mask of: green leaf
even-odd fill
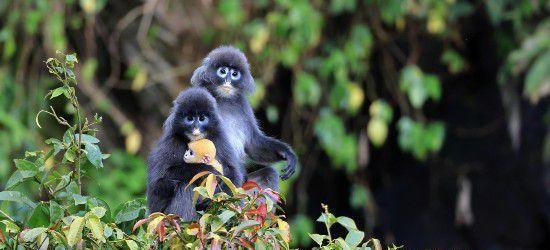
[[[293,90],[294,98],[296,101],[299,106],[305,105],[316,106],[321,98],[321,89],[315,77],[314,76],[304,72],[300,72],[296,77],[295,83],[293,86]]]
[[[424,139],[426,142],[428,148],[433,152],[439,151],[443,144],[444,139],[445,135],[445,128],[442,122],[432,122],[426,127],[424,135]]]
[[[30,171],[34,171],[38,170],[38,166],[34,163],[30,161],[22,159],[16,159],[14,161],[17,169],[22,170]]]
[[[355,223],[352,219],[348,218],[348,217],[341,216],[337,218],[337,222],[348,229],[349,230],[357,230],[357,227]]]
[[[448,68],[451,73],[454,74],[461,72],[464,69],[465,65],[464,59],[454,50],[450,49],[452,50],[446,50],[443,54],[441,58],[442,62],[448,65]]]
[[[319,139],[324,150],[330,157],[333,164],[337,167],[345,166],[347,170],[352,172],[357,166],[357,162],[349,159],[356,159],[357,155],[357,138],[355,135],[346,133],[344,124],[342,119],[331,112],[329,108],[325,108],[320,111],[320,116],[316,122],[314,130],[316,135]]]
[[[382,99],[378,99],[372,103],[369,108],[369,114],[373,117],[378,117],[387,123],[390,123],[393,117],[393,111],[391,107],[387,102]]]
[[[82,134],[82,139],[80,140],[84,143],[96,144],[99,143],[99,139],[98,139],[93,136],[86,134]],[[74,137],[76,141],[78,141],[80,136],[78,135],[80,134],[75,134]]]
[[[360,185],[357,184],[353,184],[350,199],[350,203],[353,208],[360,208],[369,206],[370,201],[371,203],[372,198],[370,192],[364,187]]]
[[[16,191],[4,191],[0,192],[0,201],[9,201],[22,203],[32,208],[36,207],[36,204],[27,197]]]
[[[220,178],[231,191],[233,195],[236,195],[237,193],[236,186],[234,185],[230,179],[224,176],[219,176]]]
[[[65,60],[68,64],[73,65],[75,64],[73,63],[78,63],[78,60],[76,56],[76,53],[73,53],[65,56]]]
[[[131,221],[135,219],[139,216],[140,212],[145,210],[145,206],[143,202],[143,199],[137,199],[139,200],[134,200],[126,202],[122,204],[116,209],[115,214],[115,221],[117,224],[122,222]]]
[[[91,209],[91,213],[98,217],[98,218],[102,218],[105,214],[107,210],[106,208],[102,207],[95,207]]]
[[[7,182],[5,187],[7,190],[11,189],[27,180],[32,178],[37,175],[38,172],[36,171],[16,170],[18,171],[15,171]]]
[[[103,157],[101,152],[98,146],[89,142],[84,142],[85,146],[86,154],[86,156],[92,165],[93,165],[97,168],[102,168],[103,166]]]
[[[71,148],[67,150],[64,155],[64,159],[70,162],[74,162],[76,158],[76,153],[74,149],[72,148]]]
[[[87,202],[88,197],[87,196],[83,196],[79,194],[73,194],[74,203],[75,205],[79,205],[86,204]]]
[[[99,241],[103,243],[107,242],[104,236],[104,231],[103,226],[100,220],[97,216],[93,215],[91,215],[87,218],[86,223],[86,227],[89,228],[92,233],[93,236]]]
[[[218,217],[220,218],[221,222],[225,223],[224,224],[228,222],[231,218],[235,216],[237,214],[233,211],[229,210],[224,210]]]
[[[138,245],[135,241],[131,240],[125,240],[125,242],[130,250],[139,250],[139,246]]]
[[[335,14],[339,14],[342,12],[349,11],[353,11],[356,7],[356,0],[331,0],[330,3],[330,11]]]
[[[260,224],[259,223],[259,222],[255,220],[244,220],[234,229],[235,235],[239,234],[237,233],[247,228],[252,227]]]
[[[21,229],[13,222],[9,220],[2,220],[1,223],[3,223],[5,226],[5,231],[8,233],[18,233]]]
[[[74,130],[71,128],[70,128],[66,130],[63,137],[63,141],[64,143],[69,145],[70,144],[71,144],[74,138],[75,137],[70,135],[74,135]]]
[[[530,99],[532,103],[536,103],[543,97],[547,96],[550,92],[550,50],[542,55],[535,61],[525,77],[524,94],[526,96]]]
[[[59,87],[51,91],[51,95],[50,99],[52,99],[59,96],[63,94],[66,94],[67,93],[67,89],[63,86],[61,87]]]
[[[346,243],[352,247],[355,247],[361,243],[364,237],[364,232],[356,230],[349,230],[348,234],[347,234],[345,239]]]
[[[49,206],[45,203],[41,203],[35,207],[33,211],[26,224],[26,226],[33,228],[36,227],[45,227],[49,226],[50,222]]]
[[[25,232],[22,238],[24,241],[28,242],[32,242],[36,240],[36,238],[47,231],[47,228],[41,227],[37,228],[34,228],[29,230]]]
[[[216,232],[223,227],[225,223],[218,217],[213,217],[210,223],[210,231],[212,232]]]
[[[340,249],[346,250],[351,249],[351,248],[346,241],[345,241],[341,238],[337,238],[335,241],[336,244],[342,248]]]
[[[444,123],[438,122],[431,122],[427,125],[414,121],[408,117],[402,117],[399,121],[397,125],[399,132],[398,142],[400,147],[405,151],[409,151],[418,159],[422,160],[431,152],[435,152],[439,151],[443,144],[445,133]]]
[[[230,25],[231,26],[236,26],[240,24],[244,21],[245,17],[245,13],[242,4],[240,0],[223,0],[218,2],[218,10],[224,19],[226,23]]]
[[[387,24],[390,25],[394,25],[397,19],[401,17],[406,14],[406,11],[405,4],[403,4],[403,0],[376,0],[377,3],[380,9],[380,13],[383,21]]]
[[[309,234],[309,235],[311,238],[312,239],[320,246],[322,246],[323,242],[323,240],[327,239],[328,241],[328,236],[317,234]]]
[[[308,234],[314,230],[314,226],[311,218],[306,215],[302,214],[298,214],[292,219],[290,228],[291,228],[292,239],[291,244],[295,247],[300,245],[302,246],[309,245],[311,241],[311,236]]]
[[[441,97],[441,85],[437,76],[433,75],[426,75],[424,78],[424,84],[426,91],[427,95],[436,101],[439,101]]]
[[[435,100],[439,100],[441,95],[441,88],[439,80],[436,75],[426,75],[415,65],[408,65],[402,70],[400,80],[400,89],[405,92],[406,92],[413,107],[417,108],[421,108],[427,99],[431,98]]]
[[[82,233],[84,226],[84,217],[77,217],[79,216],[75,217],[74,218],[69,227],[69,229],[66,236],[67,238],[67,244],[72,247],[72,246],[76,245],[76,243],[82,239]]]
[[[49,211],[50,215],[50,223],[55,223],[63,218],[64,214],[63,208],[56,202],[52,200],[53,201],[50,201]]]
[[[328,224],[329,229],[335,222],[336,224],[337,220],[335,216],[333,214],[329,213],[322,213],[318,219],[315,221],[320,222],[327,224]]]

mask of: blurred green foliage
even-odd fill
[[[515,0],[486,0],[473,3],[465,0],[358,0],[192,1],[167,0],[155,1],[61,0],[6,0],[0,2],[0,134],[0,179],[6,180],[15,167],[9,159],[22,155],[25,149],[46,149],[52,146],[41,143],[42,139],[64,133],[54,128],[38,131],[33,126],[35,112],[48,106],[63,107],[64,114],[75,115],[71,106],[53,99],[44,104],[42,98],[53,82],[43,76],[42,62],[58,50],[79,52],[82,96],[86,111],[101,110],[110,126],[101,139],[114,151],[103,174],[95,174],[87,181],[99,183],[84,191],[101,197],[113,206],[122,201],[142,196],[145,189],[145,156],[158,135],[172,98],[188,83],[193,69],[209,50],[221,44],[233,44],[243,49],[249,58],[256,82],[256,92],[249,98],[259,118],[263,117],[295,148],[301,159],[301,173],[309,175],[321,166],[345,170],[353,192],[362,198],[347,201],[360,210],[360,203],[373,202],[368,185],[361,185],[367,177],[361,175],[370,159],[366,156],[395,144],[405,153],[420,161],[432,160],[447,142],[448,125],[432,116],[433,110],[445,96],[449,80],[468,73],[470,61],[477,58],[468,54],[463,35],[473,15],[487,16],[494,30],[493,38],[501,63],[496,81],[502,86],[519,83],[521,87],[509,90],[536,105],[550,93],[550,21],[547,15],[550,5],[547,1]],[[303,187],[293,182],[303,178],[296,177],[281,184],[284,195]],[[550,134],[547,134],[543,155],[550,160]],[[303,217],[297,217],[295,223],[306,229],[310,226]],[[297,213],[306,216],[299,199],[289,203],[299,208]],[[423,49],[425,39],[437,48]],[[298,233],[301,244],[307,244],[307,238]],[[371,209],[365,209],[366,216],[376,216]],[[319,162],[326,156],[331,161]]]

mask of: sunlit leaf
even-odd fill
[[[324,245],[323,244],[323,241],[326,239],[328,239],[328,236],[317,234],[309,234],[309,235],[311,238],[312,239],[320,246]]]
[[[90,215],[86,220],[86,226],[91,232],[94,238],[101,242],[106,242],[104,235],[103,225],[98,217],[94,215]]]
[[[36,207],[36,204],[27,197],[16,191],[1,191],[0,194],[0,201],[9,201],[22,203],[32,208]]]
[[[75,216],[69,227],[69,229],[66,234],[67,240],[67,244],[72,247],[72,246],[76,245],[76,243],[82,239],[82,233],[84,226],[84,217],[81,217]]]
[[[356,230],[349,230],[347,235],[346,236],[345,240],[347,244],[353,247],[355,247],[361,243],[364,237],[364,232]]]
[[[94,166],[98,168],[102,168],[103,166],[103,156],[98,146],[94,144],[88,142],[84,142],[86,152],[86,156],[87,158]]]
[[[36,240],[39,236],[47,231],[47,228],[41,227],[37,227],[39,228],[33,228],[25,232],[24,233],[22,239],[27,242],[32,242]]]
[[[27,180],[32,178],[36,176],[38,172],[37,171],[17,170],[12,175],[8,180],[5,187],[8,190],[13,188]]]
[[[115,222],[118,223],[129,221],[131,221],[135,219],[139,216],[140,212],[145,210],[145,206],[143,202],[144,201],[137,200],[133,200],[124,203],[119,206],[115,211]]]

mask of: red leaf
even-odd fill
[[[136,222],[134,226],[133,227],[132,232],[133,232],[142,225],[149,220],[147,219],[149,218],[145,218],[143,219],[142,219]]]
[[[240,240],[241,245],[250,249],[253,249],[252,243],[248,240],[242,237],[238,238],[239,242]]]
[[[4,235],[0,229],[0,242],[4,243],[5,241],[6,243],[6,239]]]
[[[260,220],[257,220],[261,223],[264,221],[267,215],[267,207],[265,203],[262,203],[257,209],[253,209],[248,211],[249,214],[253,214],[257,216]]]
[[[250,181],[245,182],[242,187],[243,187],[244,190],[249,190],[253,188],[259,188],[257,189],[261,190],[260,186],[255,182],[253,181],[248,180]]]
[[[166,231],[165,228],[165,224],[164,222],[160,222],[158,227],[157,232],[158,232],[160,241],[163,242],[165,239],[165,235]]]
[[[175,219],[171,218],[170,220],[169,218],[169,222],[175,227],[176,232],[179,232],[177,233],[181,232],[181,229],[179,224]]]

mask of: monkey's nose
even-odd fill
[[[200,135],[201,133],[199,129],[197,128],[195,128],[192,133],[194,135]]]

